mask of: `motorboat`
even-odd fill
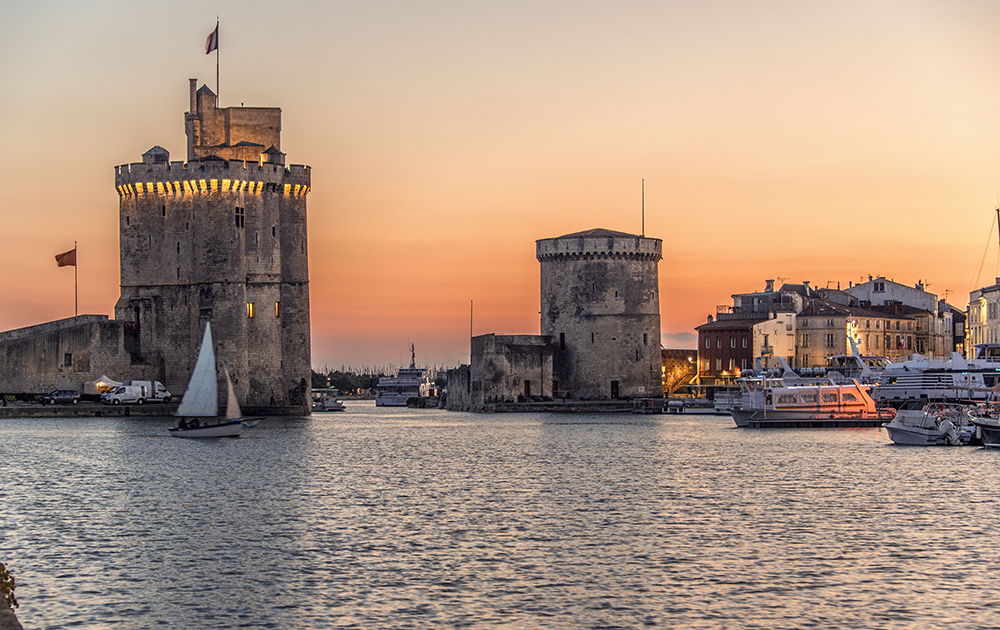
[[[312,404],[311,406],[312,412],[324,412],[329,411],[334,412],[347,410],[343,402],[336,398],[336,390],[330,389],[312,389]]]
[[[973,406],[959,404],[935,403],[926,405],[920,409],[900,409],[892,420],[883,425],[893,443],[902,445],[921,446],[950,445],[955,446],[978,442],[977,432],[972,413]]]
[[[748,380],[742,408],[729,411],[738,427],[758,426],[877,426],[883,421],[891,419],[895,414],[893,409],[879,409],[870,393],[870,387],[852,379],[849,383],[837,383],[829,379],[818,379],[814,382],[800,382],[793,384],[773,382],[763,379],[756,388]]]
[[[971,422],[976,427],[978,434],[983,446],[990,448],[1000,448],[1000,402],[995,401],[995,396],[991,400],[984,404],[979,405],[976,411],[972,416]]]
[[[376,406],[407,406],[407,401],[411,398],[429,396],[434,388],[434,385],[425,374],[424,368],[415,367],[415,349],[411,343],[411,363],[409,367],[400,368],[396,376],[392,377],[381,377],[377,386],[375,402]]]
[[[205,330],[195,367],[182,400],[175,414],[180,418],[177,426],[168,430],[171,436],[183,438],[203,438],[240,437],[243,428],[242,413],[227,369],[222,365],[222,372],[227,388],[227,401],[225,413],[220,418],[218,404],[218,370],[216,363],[210,323],[206,322]]]

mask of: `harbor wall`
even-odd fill
[[[125,344],[125,323],[100,315],[83,315],[0,333],[0,393],[14,394],[25,393],[47,393],[55,389],[74,389],[83,392],[85,383],[107,376],[119,380],[165,380],[157,365],[137,363]]]

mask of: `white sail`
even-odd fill
[[[228,390],[227,399],[225,418],[229,420],[237,419],[242,417],[240,406],[237,400],[233,385],[227,369],[225,365],[223,365],[223,370]]]
[[[206,323],[205,331],[196,364],[186,391],[175,415],[183,417],[214,417],[218,415],[218,391],[214,349],[212,339],[210,324]]]

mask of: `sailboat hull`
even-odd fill
[[[233,437],[240,437],[243,426],[242,420],[237,419],[232,421],[225,422],[218,424],[203,425],[198,427],[176,428],[169,429],[170,435],[174,437],[185,438],[210,438]]]

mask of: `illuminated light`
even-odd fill
[[[302,186],[297,184],[294,188],[294,195],[297,196],[299,195],[302,188]]]
[[[173,192],[178,195],[181,191],[180,181],[174,181],[173,184]]]
[[[207,182],[205,179],[201,179],[200,181],[199,179],[199,187],[201,191],[203,193],[207,191]]]
[[[240,182],[240,189],[241,191],[245,190],[247,186],[247,182],[245,180]]]
[[[280,302],[275,301],[275,317],[280,317]]]
[[[192,192],[192,189],[189,181],[185,180],[183,182],[185,192],[188,193]]]
[[[211,191],[215,192],[218,191],[218,180],[216,179],[211,179],[210,182]]]
[[[291,185],[289,184],[285,184],[284,187],[284,193],[285,195],[289,195],[291,191]]]
[[[247,318],[253,318],[254,316],[254,303],[250,302],[247,302],[246,305]]]
[[[165,193],[163,182],[157,182],[156,185],[156,190],[159,195],[164,195]]]
[[[223,179],[222,182],[222,189],[224,192],[228,192],[230,187],[230,183],[231,183],[229,179]]]

